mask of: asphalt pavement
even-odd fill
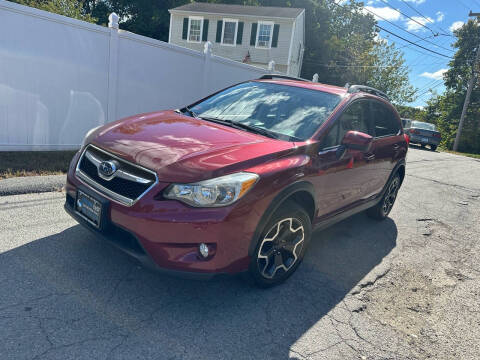
[[[390,217],[381,223],[371,220],[362,213],[314,235],[303,264],[284,285],[266,290],[254,288],[237,277],[206,282],[173,278],[144,269],[136,261],[102,241],[75,223],[63,210],[64,196],[61,192],[0,196],[0,359],[343,359],[478,359],[480,352],[480,243],[480,160],[418,149],[409,149],[407,175]]]

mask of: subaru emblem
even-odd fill
[[[100,163],[98,169],[100,174],[104,176],[109,177],[113,175],[117,170],[117,167],[114,161],[104,161]]]

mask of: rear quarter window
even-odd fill
[[[400,125],[398,121],[395,112],[391,108],[380,102],[374,101],[372,104],[372,112],[375,130],[375,136],[378,137],[389,136],[393,136],[399,134],[400,130]]]

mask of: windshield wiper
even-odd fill
[[[190,106],[185,106],[185,107],[180,110],[180,111],[184,112],[188,112],[190,115],[191,116],[195,118],[198,118],[198,115],[193,111],[188,107]]]
[[[262,135],[268,137],[272,138],[277,139],[280,137],[275,133],[266,129],[261,128],[256,126],[248,125],[243,123],[232,121],[233,120],[220,119],[212,117],[207,117],[201,116],[198,118],[205,120],[233,127],[238,129],[245,130]]]

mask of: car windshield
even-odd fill
[[[339,95],[298,87],[262,82],[247,82],[232,87],[220,92],[187,109],[200,118],[209,118],[227,121],[254,128],[266,130],[288,140],[305,140],[311,137],[318,128],[329,116],[342,99]]]
[[[434,131],[436,130],[435,125],[428,123],[415,121],[411,123],[413,128],[417,128],[421,129]]]

